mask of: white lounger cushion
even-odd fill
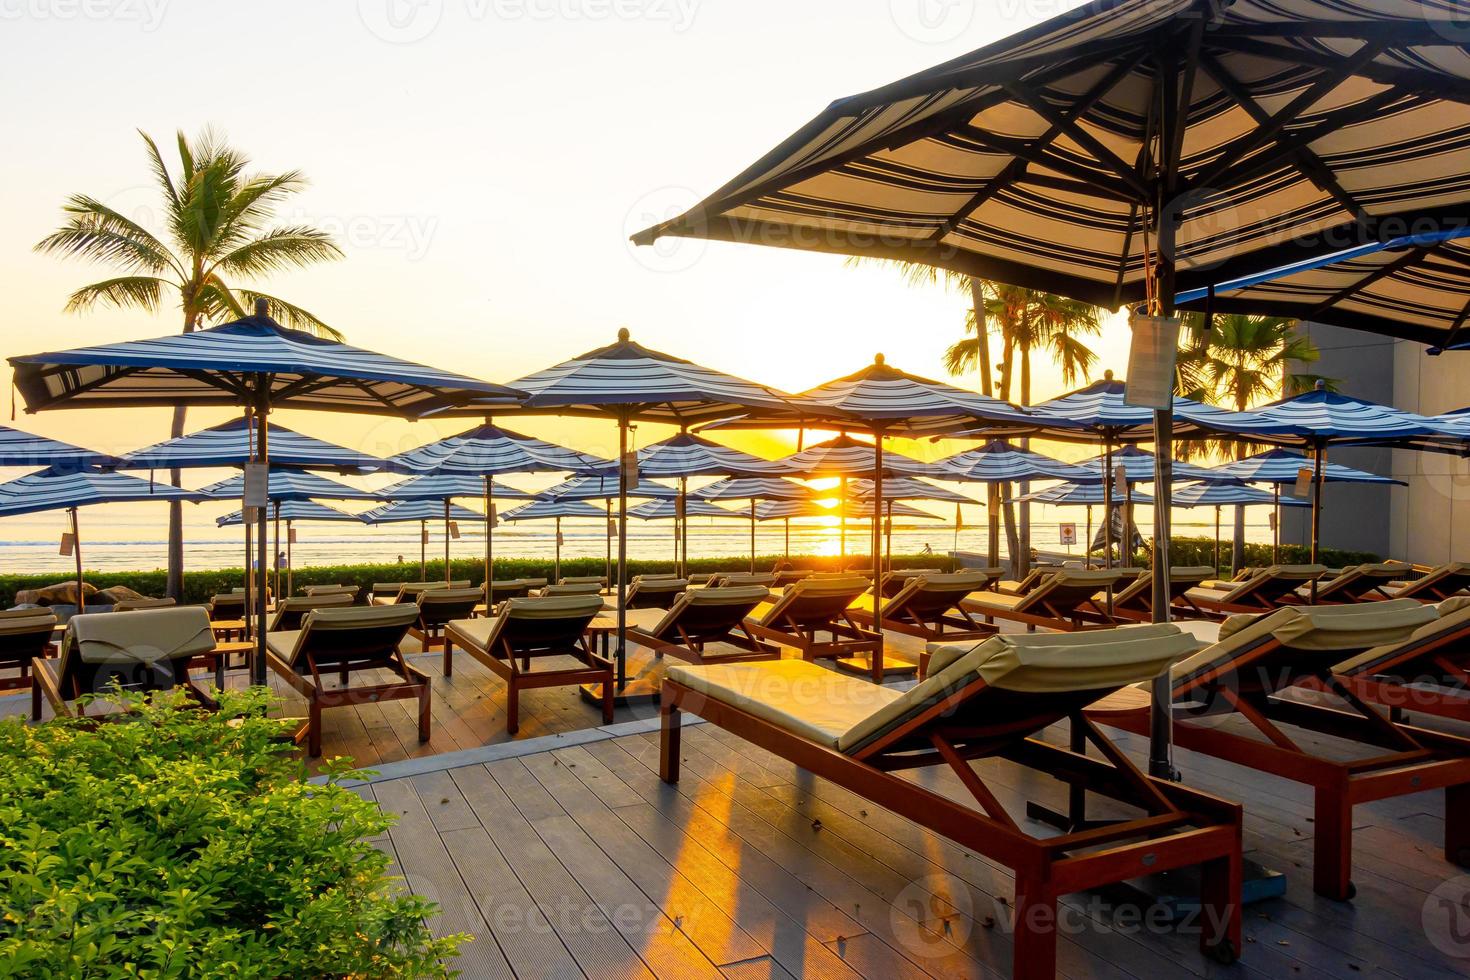
[[[69,620],[66,641],[86,663],[148,663],[208,653],[215,648],[214,636],[207,613],[202,607],[174,607],[143,610],[121,614],[114,613],[80,614]]]
[[[1470,621],[1470,597],[1458,596],[1440,602],[1435,608],[1438,618],[1417,628],[1407,640],[1376,646],[1334,667],[1334,672],[1346,675],[1374,673],[1375,666],[1397,658],[1409,648],[1422,644],[1427,640],[1463,629]]]

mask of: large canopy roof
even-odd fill
[[[1428,226],[1462,224],[1470,194],[1470,67],[1458,3],[1434,0],[1099,0],[956,59],[861,95],[841,99],[690,212],[634,236],[642,244],[670,234],[909,260],[1109,306],[1146,297],[1145,257],[1160,245],[1145,234],[1161,199],[1180,216],[1171,255],[1182,291]]]
[[[175,407],[181,404],[239,406],[255,399],[263,386],[273,407],[338,411],[412,417],[456,412],[473,399],[480,414],[487,405],[515,405],[522,394],[512,389],[286,328],[267,316],[258,314],[222,326],[150,339],[10,358],[16,382],[30,412],[59,407]]]

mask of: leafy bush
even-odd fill
[[[11,719],[0,727],[0,975],[45,978],[136,977],[442,977],[462,937],[432,939],[424,923],[434,906],[401,890],[386,874],[389,858],[366,841],[387,829],[387,816],[337,783],[347,771],[335,768],[325,784],[309,784],[279,738],[282,723],[264,718],[265,694],[226,694],[220,713],[200,712],[161,695],[154,705],[127,698],[136,720],[94,725],[66,720],[32,727]]]

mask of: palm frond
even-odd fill
[[[342,252],[326,232],[306,226],[294,226],[274,230],[244,244],[219,258],[212,268],[225,273],[254,276],[341,258]]]
[[[183,274],[179,264],[168,248],[138,223],[92,197],[85,195],[74,195],[63,205],[63,212],[71,217],[58,229],[33,246],[37,252],[56,253],[115,264],[132,271],[162,272],[170,269]]]
[[[67,312],[85,312],[100,306],[143,309],[151,313],[157,313],[161,305],[163,286],[174,285],[156,277],[142,276],[126,276],[101,281],[82,287],[71,294],[65,308]]]
[[[164,161],[157,145],[150,135],[140,129],[138,133],[145,143],[149,154],[150,164],[157,182],[163,190],[165,196],[171,206],[176,206],[178,201],[178,194],[172,178]]]
[[[266,301],[268,315],[287,327],[311,333],[317,336],[339,341],[344,339],[343,335],[310,312],[271,295],[254,290],[241,288],[236,290],[247,306],[253,307],[256,300],[261,299]]]

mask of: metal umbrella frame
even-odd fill
[[[64,509],[69,513],[77,590],[77,611],[85,612],[84,580],[78,508],[107,503],[136,502],[152,500],[185,502],[206,499],[200,492],[184,490],[170,486],[158,486],[149,481],[119,473],[58,467],[34,473],[0,484],[0,518]]]
[[[278,407],[386,415],[409,418],[471,412],[480,416],[495,406],[520,404],[524,392],[284,328],[269,316],[269,300],[256,300],[254,315],[217,327],[151,339],[11,358],[15,383],[30,412],[63,408],[167,407],[213,405],[244,409],[259,418],[256,463],[269,473],[269,414]],[[258,508],[259,589],[256,601],[258,622],[266,621],[266,508]],[[252,685],[265,684],[266,652],[264,631],[260,629],[250,669]]]
[[[362,524],[362,520],[358,515],[338,510],[312,500],[289,500],[276,503],[274,510],[276,519],[285,521],[286,587],[283,596],[290,596],[294,590],[294,565],[292,553],[294,542],[294,522],[344,522]],[[237,511],[218,518],[215,523],[220,528],[243,525],[248,528],[243,511]]]
[[[431,499],[417,500],[401,500],[385,504],[358,515],[364,524],[373,525],[420,522],[421,564],[420,581],[426,580],[427,568],[428,521],[445,518],[445,547],[446,565],[449,560],[449,525],[451,521],[475,522],[483,518],[481,514],[457,504],[451,504],[441,509],[438,501]]]
[[[554,565],[552,581],[559,582],[561,578],[561,557],[562,539],[561,522],[564,517],[604,519],[606,514],[591,505],[581,501],[548,499],[544,495],[529,503],[514,508],[503,515],[502,519],[508,522],[554,519],[555,523]]]

